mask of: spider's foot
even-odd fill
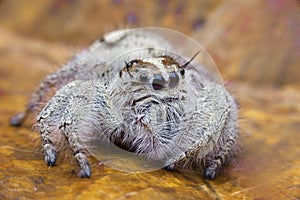
[[[169,165],[164,167],[165,170],[170,171],[174,171],[175,169],[175,164],[171,164]]]
[[[211,165],[207,167],[206,167],[204,171],[204,177],[207,179],[211,180],[215,178],[216,178],[217,174],[218,174],[219,168],[217,165]]]
[[[79,168],[78,176],[82,178],[87,178],[91,177],[91,167],[89,162],[86,157],[83,153],[77,153],[75,156],[76,159],[78,164]]]
[[[45,157],[45,161],[48,166],[54,166],[56,162],[57,157],[56,155],[56,151],[53,145],[51,144],[45,144],[44,147]]]
[[[14,116],[10,119],[10,125],[15,126],[21,126],[26,116],[26,113],[24,112],[22,112]]]

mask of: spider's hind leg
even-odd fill
[[[66,82],[70,80],[66,79],[63,79],[60,74],[62,70],[56,72],[45,77],[45,78],[39,85],[37,89],[33,94],[31,99],[23,112],[17,114],[10,119],[10,125],[15,126],[21,126],[22,124],[30,114],[36,110],[37,110],[38,106],[42,101],[45,97],[45,96],[50,90],[50,89],[54,87],[57,88]]]
[[[82,53],[76,57],[72,60],[66,65],[62,68],[46,76],[42,82],[41,82],[36,90],[33,94],[24,111],[14,116],[10,120],[10,124],[13,126],[21,126],[30,113],[35,112],[38,108],[39,104],[44,100],[46,95],[50,92],[52,88],[59,89],[63,86],[75,80],[85,80],[92,79],[98,77],[102,70],[104,65],[103,61],[97,61],[99,60],[88,62],[83,58],[82,60],[80,56],[84,57],[85,53]]]

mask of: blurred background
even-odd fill
[[[5,30],[37,40],[76,46],[85,47],[105,33],[120,28],[155,26],[174,29],[195,38],[208,49],[222,71],[222,74],[231,79],[237,79],[257,84],[272,84],[278,86],[295,82],[299,82],[300,71],[298,66],[300,46],[300,15],[299,0],[256,0],[252,1],[214,0],[207,1],[179,0],[174,1],[166,0],[141,1],[137,0],[105,0],[101,1],[93,0],[82,1],[76,0],[63,0],[47,1],[43,0],[36,2],[28,0],[21,1],[15,0],[0,0],[0,27]]]
[[[142,198],[147,199],[158,197],[163,199],[300,199],[300,135],[300,19],[300,0],[294,0],[171,0],[155,0],[151,1],[131,0],[57,0],[50,1],[41,0],[0,0],[0,148],[0,199],[26,199],[50,197],[67,199],[74,198],[137,199]],[[118,172],[106,167],[99,169],[98,164],[93,165],[94,176],[88,180],[81,180],[70,174],[74,166],[65,161],[48,170],[44,163],[40,154],[32,152],[35,147],[30,141],[33,137],[30,121],[26,127],[16,128],[8,126],[9,117],[23,109],[31,93],[44,75],[57,69],[75,53],[86,47],[107,32],[121,28],[131,28],[153,26],[174,29],[194,38],[205,47],[216,63],[229,90],[233,93],[240,105],[242,154],[235,165],[230,167],[215,181],[205,181],[200,176],[160,171],[135,175]]]

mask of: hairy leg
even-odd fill
[[[214,179],[224,164],[228,162],[237,149],[236,147],[237,129],[237,107],[235,101],[223,87],[212,84],[213,85],[207,84],[200,92],[195,109],[189,116],[189,124],[183,131],[184,134],[179,134],[179,137],[174,142],[183,151],[175,159],[173,163],[165,168],[168,169],[178,169],[193,166],[201,166],[204,171],[204,177],[208,179]]]
[[[87,178],[91,176],[91,167],[87,158],[89,142],[93,141],[104,134],[109,135],[111,131],[115,131],[118,127],[118,123],[114,121],[114,117],[111,113],[110,108],[107,102],[107,96],[105,95],[105,91],[100,82],[94,81],[75,81],[63,87],[63,88],[67,88],[71,85],[75,85],[69,97],[68,102],[61,118],[59,128],[60,132],[65,135],[66,138],[76,160],[79,170],[78,177]]]
[[[221,138],[218,143],[215,147],[214,151],[205,157],[204,162],[204,177],[208,179],[213,179],[217,176],[223,165],[228,164],[230,164],[233,160],[233,158],[238,152],[239,151],[237,143],[237,126],[233,126],[229,127],[226,123],[226,127],[222,133]]]
[[[42,110],[38,115],[37,120],[36,127],[41,136],[42,144],[44,152],[45,157],[45,161],[48,166],[52,166],[55,164],[58,151],[58,146],[61,142],[61,136],[59,132],[59,123],[65,109],[67,105],[69,100],[69,96],[74,86],[70,85],[61,89],[48,103]]]
[[[204,173],[204,177],[208,179],[214,179],[224,164],[232,162],[233,156],[236,155],[239,150],[237,144],[238,128],[237,119],[238,121],[237,107],[236,103],[232,97],[228,97],[229,112],[224,125],[220,138],[214,148],[213,152],[212,152],[208,155],[206,157],[204,161],[205,168]]]
[[[87,178],[91,176],[91,169],[90,164],[87,158],[84,145],[82,143],[80,134],[85,134],[79,128],[81,121],[85,116],[85,110],[84,106],[88,103],[88,96],[86,99],[83,95],[82,97],[76,94],[70,97],[70,100],[63,115],[59,129],[65,136],[68,142],[69,146],[73,153],[75,159],[79,168],[78,176],[83,178]]]
[[[234,153],[234,147],[235,143],[234,139],[227,139],[223,147],[222,145],[214,155],[210,157],[205,159],[205,163],[204,177],[208,179],[214,179],[217,175],[224,164],[230,162],[230,160],[232,156]]]
[[[80,138],[80,134],[82,134],[78,128],[77,126],[79,125],[78,119],[70,119],[71,115],[73,115],[76,110],[74,110],[66,109],[66,111],[64,116],[62,120],[62,123],[60,127],[60,131],[63,132],[63,133],[68,141],[69,146],[73,153],[75,159],[79,168],[79,171],[78,176],[82,178],[87,178],[91,176],[91,167],[86,155],[86,152],[85,147]]]
[[[60,83],[60,79],[57,73],[57,72],[44,77],[46,78],[39,84],[39,85],[35,93],[34,92],[30,101],[27,105],[24,111],[14,116],[10,119],[10,124],[14,126],[18,126],[22,125],[22,124],[28,115],[35,110],[45,96],[50,90],[51,88],[59,85]]]

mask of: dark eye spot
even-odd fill
[[[153,89],[157,90],[161,90],[164,86],[166,82],[166,81],[163,77],[162,75],[158,74],[157,73],[154,77],[152,84]]]
[[[172,88],[176,87],[177,83],[178,85],[179,79],[179,78],[176,72],[173,72],[169,73],[169,87]]]
[[[143,83],[148,82],[149,78],[148,80],[148,77],[146,73],[141,73],[139,78],[141,82],[145,82]]]
[[[180,73],[183,77],[185,73],[185,70],[184,69],[180,69]]]

